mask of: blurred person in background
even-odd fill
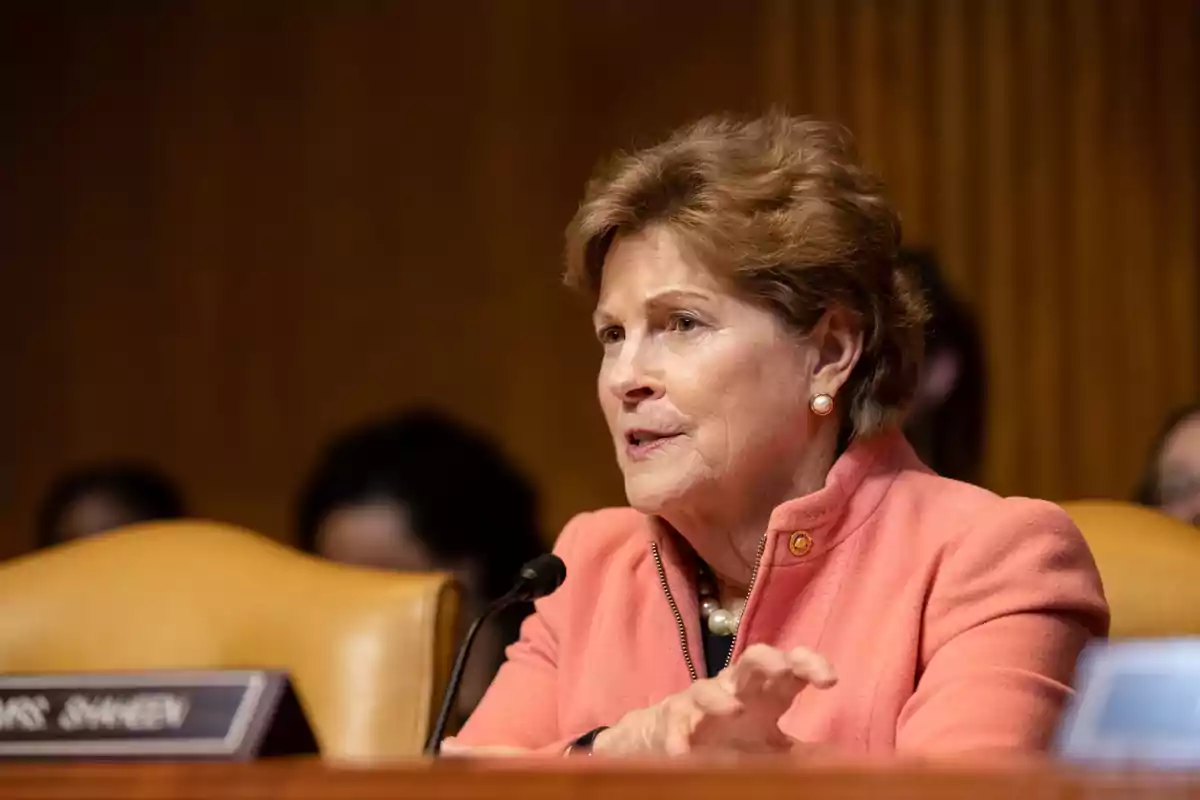
[[[951,291],[933,252],[902,248],[899,258],[913,269],[925,294],[930,316],[926,326],[924,362],[904,428],[905,434],[924,463],[941,476],[976,484],[981,483],[985,440],[986,388],[986,367],[984,350],[978,324],[972,310]]]
[[[1168,417],[1153,444],[1136,497],[1137,502],[1160,510],[1169,515],[1195,525],[1200,525],[1200,402],[1181,408]]]
[[[449,571],[456,575],[463,590],[463,623],[468,623],[511,587],[522,565],[546,550],[539,528],[536,491],[492,441],[435,411],[422,409],[374,421],[339,436],[326,447],[301,494],[298,513],[298,538],[301,549],[341,563],[400,571]],[[466,668],[457,710],[461,722],[481,697],[503,659],[504,649],[518,637],[520,624],[532,607],[521,603],[493,617],[480,632]]]
[[[153,467],[136,463],[108,462],[74,470],[58,478],[49,489],[39,512],[36,533],[36,545],[41,548],[139,522],[180,518],[187,514],[182,493],[171,478]]]

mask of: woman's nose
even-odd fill
[[[646,359],[638,353],[632,351],[627,357],[623,356],[610,372],[607,381],[609,390],[619,400],[626,404],[633,405],[660,396],[663,392],[663,385],[661,377],[645,363]]]
[[[623,385],[617,389],[616,394],[624,403],[633,405],[652,398],[659,394],[653,387],[644,382],[638,382],[632,381]]]

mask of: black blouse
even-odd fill
[[[713,634],[708,627],[707,621],[702,618],[701,623],[705,661],[707,677],[714,677],[724,668],[729,658],[733,637]]]

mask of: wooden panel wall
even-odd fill
[[[769,6],[771,51],[781,53],[772,72],[793,76],[771,88],[792,106],[842,120],[858,133],[867,160],[882,167],[903,212],[909,240],[935,245],[955,283],[980,312],[990,352],[989,484],[1001,492],[1063,497],[1129,494],[1147,444],[1168,406],[1196,397],[1200,386],[1200,281],[1197,92],[1200,4],[1193,2],[1060,1],[776,2]]]
[[[1150,435],[1164,411],[1200,391],[1196,80],[1200,13],[1192,0],[905,0],[506,2],[42,3],[10,15],[0,34],[9,65],[0,78],[8,121],[0,132],[3,216],[0,233],[0,551],[24,547],[34,502],[52,475],[74,461],[112,455],[152,457],[183,479],[198,510],[287,537],[292,493],[323,439],[348,423],[413,401],[436,401],[498,436],[543,488],[548,529],[578,510],[622,499],[593,396],[594,351],[584,306],[557,287],[560,233],[594,160],[612,148],[650,141],[681,122],[714,109],[758,110],[774,104],[839,119],[858,132],[866,158],[888,176],[912,242],[936,246],[955,284],[979,309],[989,343],[992,381],[988,481],[998,491],[1060,497],[1127,494]]]

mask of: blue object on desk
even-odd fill
[[[1077,667],[1075,697],[1064,715],[1056,741],[1057,752],[1068,761],[1194,769],[1200,767],[1200,639],[1166,639],[1096,643],[1085,650]]]

